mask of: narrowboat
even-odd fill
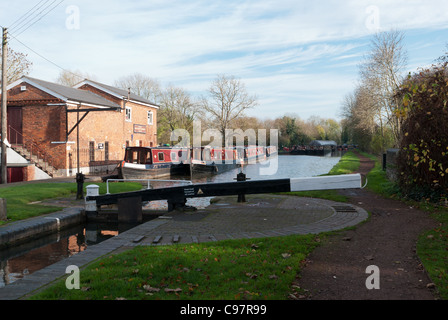
[[[257,162],[262,162],[266,161],[266,147],[261,146],[257,146],[256,148],[256,152],[257,156],[256,155]]]
[[[244,162],[244,153],[236,148],[223,148],[207,146],[203,147],[196,147],[192,148],[192,151],[190,164],[191,168],[190,169],[192,174],[218,174],[241,166]]]
[[[269,158],[274,157],[278,155],[278,150],[276,146],[267,146],[266,149],[266,157]]]
[[[258,156],[258,150],[257,146],[252,146],[252,145],[244,148],[244,163],[247,164],[254,164],[257,162]]]
[[[120,179],[157,179],[164,178],[176,175],[184,175],[189,174],[189,168],[190,154],[189,149],[166,147],[127,147],[125,153],[125,157],[119,166],[118,170]]]
[[[245,152],[244,160],[245,164],[254,164],[257,162],[262,162],[266,161],[268,157],[272,155],[276,155],[277,154],[277,150],[275,146],[270,146],[266,147],[262,146],[248,146],[244,148]]]

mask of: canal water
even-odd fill
[[[258,163],[254,165],[248,165],[243,167],[242,170],[246,175],[246,177],[252,180],[258,180],[281,179],[308,177],[316,176],[328,173],[339,161],[341,157],[333,157],[329,156],[325,157],[308,156],[281,155],[272,159],[262,163]],[[208,178],[208,182],[229,182],[233,181],[241,170],[238,168],[213,177]],[[196,182],[194,176],[192,182]]]
[[[204,183],[235,182],[238,173],[242,171],[246,174],[246,178],[252,180],[263,180],[282,179],[308,177],[316,176],[328,173],[340,160],[341,156],[328,156],[324,157],[312,156],[281,155],[265,162],[247,165],[242,168],[236,168],[217,175],[200,175],[189,177],[182,177],[176,178],[182,180],[187,179],[191,181],[195,184]],[[211,198],[196,198],[187,200],[187,205],[198,208],[203,208],[209,206]],[[152,209],[167,209],[168,205],[166,201],[152,201],[145,208]],[[175,184],[175,182],[161,182],[151,184],[156,188],[166,187]]]
[[[115,236],[124,231],[118,224],[89,224],[62,231],[60,233],[41,238],[30,243],[0,251],[0,289],[34,272],[85,250],[89,247]],[[243,171],[250,180],[263,180],[307,177],[316,176],[328,173],[339,161],[341,157],[335,156],[320,157],[312,156],[281,155],[263,163],[252,164],[244,167],[235,169],[213,176],[201,176],[177,179],[190,180],[194,183],[234,182],[237,174]],[[195,199],[188,199],[187,205],[195,207],[199,209],[207,207],[210,203],[211,198],[199,198]],[[147,204],[146,209],[164,209],[168,207],[166,201],[155,201]],[[162,184],[156,187],[162,187]]]

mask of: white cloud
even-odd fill
[[[372,31],[366,24],[376,11],[380,30],[394,28],[410,30],[418,29],[433,30],[448,28],[448,2],[435,0],[421,1],[414,0],[312,1],[287,0],[241,1],[166,0],[138,1],[100,1],[72,0],[58,8],[21,35],[19,39],[48,59],[67,69],[84,71],[97,76],[99,80],[111,84],[119,77],[138,71],[165,82],[180,86],[195,93],[205,91],[217,73],[225,73],[241,77],[249,89],[260,97],[260,113],[278,115],[299,108],[304,115],[313,112],[335,116],[343,96],[353,89],[357,63],[361,60]],[[34,62],[33,75],[50,81],[56,78],[60,70],[13,41],[14,48],[27,53]],[[36,1],[25,1],[18,5],[0,2],[0,25],[12,23],[34,5]],[[444,37],[436,39],[418,38],[422,45],[414,45],[409,64],[414,66],[434,50],[439,49]],[[80,30],[68,30],[65,25],[67,17],[66,8],[69,4],[80,8]],[[423,48],[426,42],[435,43],[431,47]],[[420,51],[423,56],[412,56]]]

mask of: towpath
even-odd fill
[[[344,190],[339,192],[349,197],[349,202],[366,210],[371,214],[371,219],[351,230],[342,232],[330,237],[328,241],[313,252],[310,256],[295,285],[307,290],[307,295],[300,298],[315,300],[434,300],[436,297],[430,280],[416,254],[416,242],[420,234],[437,226],[436,222],[425,212],[412,207],[398,200],[386,199],[367,190]],[[366,280],[371,274],[366,274],[366,268],[372,265],[377,266],[379,270],[379,279],[380,289],[367,289]],[[374,162],[359,154],[361,162],[359,173],[366,174],[374,167]]]

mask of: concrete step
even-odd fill
[[[28,161],[36,165],[36,167],[37,167],[45,172],[52,177],[54,177],[55,173],[57,170],[47,162],[35,155],[32,155],[26,148],[22,146],[16,145],[17,146],[12,146],[13,151],[14,150],[21,156]]]

